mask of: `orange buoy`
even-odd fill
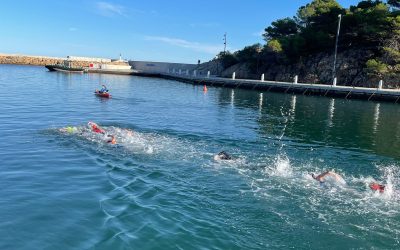
[[[208,90],[206,85],[204,85],[203,90],[203,92],[207,92]]]

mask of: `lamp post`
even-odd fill
[[[335,46],[334,60],[333,69],[333,80],[335,84],[336,80],[335,82],[336,75],[336,66],[337,54],[338,42],[340,31],[342,16],[340,13],[338,16],[339,20],[337,30]]]
[[[256,49],[257,55],[257,69],[256,70],[258,75],[259,71],[259,65],[260,55],[262,51],[261,47],[259,45]]]

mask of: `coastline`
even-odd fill
[[[191,76],[187,70],[186,75],[180,70],[181,74],[174,74],[158,72],[148,72],[141,70],[135,70],[127,72],[121,71],[121,72],[93,70],[89,73],[133,75],[143,77],[151,77],[162,78],[197,85],[203,85],[219,87],[238,88],[267,91],[268,92],[297,93],[296,94],[344,98],[345,99],[357,99],[398,103],[400,100],[400,90],[396,89],[384,89],[379,85],[374,88],[343,86],[336,86],[321,84],[276,81],[243,79],[236,79],[213,77]],[[35,56],[12,54],[0,54],[0,64],[23,65],[43,66],[48,65],[60,64],[64,62],[66,58]],[[88,67],[91,61],[84,61],[72,60],[73,67]]]

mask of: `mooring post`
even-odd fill
[[[264,82],[265,78],[265,74],[262,74],[261,77],[261,81]]]
[[[333,85],[331,86],[336,86],[337,84],[337,79],[336,76],[333,80]]]
[[[236,76],[236,72],[233,72],[232,76],[232,80],[235,80]]]
[[[297,74],[294,78],[294,84],[297,84],[298,82],[298,76]]]
[[[210,78],[210,71],[208,71],[207,74],[207,78]]]
[[[383,86],[383,80],[380,80],[379,82],[378,89],[381,90],[382,90]]]

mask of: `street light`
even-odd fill
[[[259,69],[259,65],[260,55],[262,51],[262,48],[259,46],[258,45],[256,49],[257,55],[257,67],[256,71],[258,75]]]
[[[336,66],[337,54],[338,42],[340,31],[342,15],[340,13],[338,16],[339,20],[338,25],[336,38],[335,47],[334,59],[333,70],[333,81],[334,83],[332,84],[336,85]]]

